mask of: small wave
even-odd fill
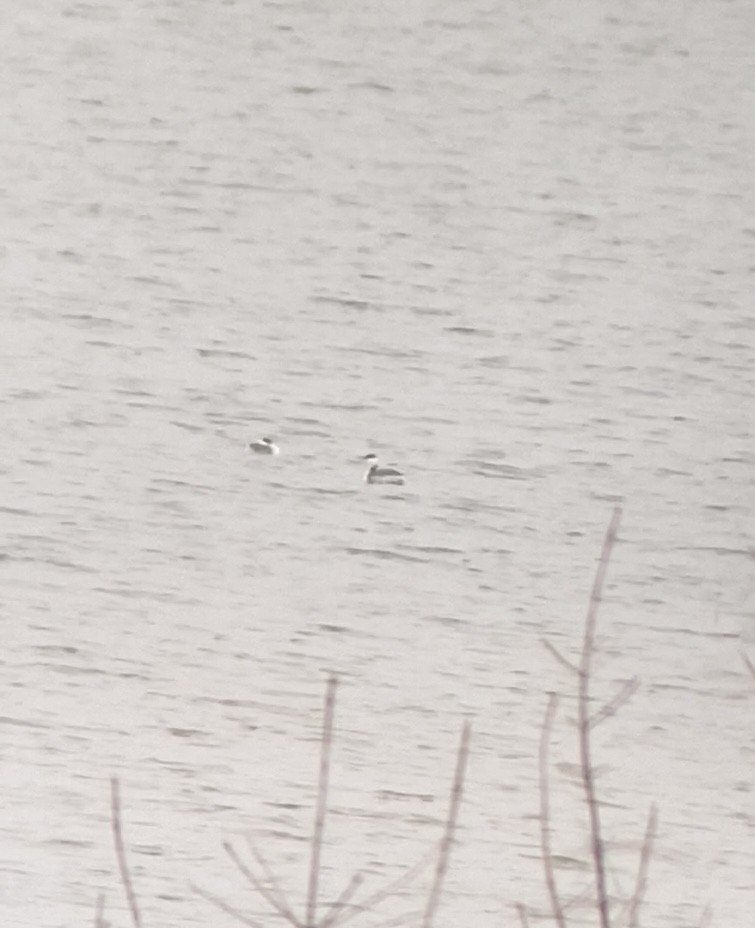
[[[329,304],[342,306],[347,308],[360,310],[373,309],[381,309],[369,301],[355,298],[345,298],[333,296],[316,296],[312,298],[312,302]]]
[[[480,366],[497,369],[510,367],[512,361],[508,355],[493,355],[491,356],[483,356],[476,358],[477,362]]]
[[[204,427],[192,423],[184,422],[177,420],[171,420],[170,423],[172,425],[185,430],[196,433],[200,433],[204,431]]]
[[[45,730],[50,728],[51,726],[46,725],[24,719],[20,719],[4,716],[0,716],[0,726],[5,725],[26,728]]]
[[[194,490],[199,490],[205,492],[214,492],[214,487],[208,485],[202,484],[170,478],[158,478],[152,478],[151,485],[148,490],[150,492],[156,492],[162,487],[169,487],[188,488]]]
[[[467,459],[461,462],[469,467],[473,473],[481,476],[513,480],[526,480],[538,475],[533,470],[520,468],[512,465],[493,462]]]
[[[475,327],[459,325],[455,326],[446,327],[445,331],[455,334],[487,338],[491,338],[495,336],[495,333],[489,329],[479,329]]]
[[[215,357],[222,357],[235,358],[247,360],[257,360],[254,356],[246,352],[224,349],[197,348],[196,350],[200,357],[206,358]]]
[[[368,548],[346,547],[345,552],[351,555],[374,557],[381,560],[394,560],[412,563],[429,563],[428,559],[413,556],[390,550],[374,548]]]
[[[33,516],[36,514],[31,511],[23,509],[17,509],[12,507],[0,506],[0,513],[9,515],[28,516]]]
[[[411,546],[411,550],[417,551],[429,554],[446,554],[459,555],[465,553],[460,549],[451,547],[430,545],[426,546],[416,545],[418,546]]]

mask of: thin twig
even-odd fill
[[[263,923],[255,921],[217,896],[210,892],[199,887],[194,884],[190,884],[191,889],[199,895],[210,902],[221,910],[235,918],[242,923],[252,928],[264,928]]]
[[[647,879],[652,850],[657,828],[658,815],[656,805],[652,804],[649,813],[644,837],[641,849],[637,877],[634,891],[629,903],[628,914],[628,928],[639,928],[639,915],[647,887]]]
[[[300,924],[295,915],[284,899],[280,899],[276,893],[270,890],[260,878],[242,860],[229,842],[224,842],[223,846],[225,851],[242,874],[250,884],[270,905],[274,910],[291,924],[295,926]]]
[[[142,923],[127,861],[122,831],[120,804],[119,782],[117,777],[111,777],[111,819],[115,850],[121,878],[128,904],[134,928],[141,928]]]
[[[244,861],[229,841],[223,844],[225,851],[246,880],[268,903],[275,912],[295,928],[340,928],[345,922],[366,911],[370,911],[383,900],[417,878],[436,854],[434,850],[397,878],[358,901],[351,901],[365,879],[359,872],[351,878],[336,900],[328,905],[323,915],[318,918],[318,894],[324,829],[327,807],[337,682],[336,677],[330,677],[326,689],[314,829],[310,844],[311,851],[305,921],[297,918],[268,862],[248,837],[248,843],[258,871]],[[436,873],[425,918],[431,918],[440,898],[443,881],[447,868],[462,794],[464,773],[468,754],[470,727],[468,723],[463,727],[445,832],[437,853]],[[251,928],[261,928],[260,924],[210,892],[195,887],[198,893],[219,908]],[[420,913],[413,912],[389,918],[384,925],[416,924]],[[426,928],[430,928],[430,921],[425,921]]]
[[[541,847],[545,880],[554,920],[560,928],[566,928],[566,921],[556,882],[551,842],[549,760],[551,735],[558,705],[558,696],[553,692],[549,697],[541,732],[539,755],[540,830]]]
[[[321,865],[321,856],[325,821],[327,810],[327,801],[330,767],[330,759],[333,737],[333,727],[337,681],[336,676],[331,676],[327,681],[321,745],[321,751],[314,830],[311,841],[311,852],[305,920],[306,928],[313,928],[316,924],[316,916]]]
[[[629,701],[639,688],[640,682],[638,677],[634,677],[625,683],[612,699],[605,704],[594,714],[590,717],[590,726],[594,728],[606,719],[614,715],[624,705]]]
[[[560,652],[551,642],[544,638],[540,638],[542,644],[556,660],[559,663],[568,670],[573,673],[578,674],[580,668],[564,657]]]
[[[327,919],[327,926],[323,920],[318,928],[334,928],[341,925],[361,912],[372,910],[385,899],[394,894],[406,886],[411,884],[427,867],[435,855],[435,848],[424,855],[419,861],[396,878],[363,899],[355,903],[347,910],[336,913]]]
[[[329,928],[339,922],[339,917],[345,914],[347,906],[355,893],[364,881],[364,876],[360,873],[355,873],[336,899],[331,903],[321,919],[319,923],[319,928]]]
[[[471,726],[468,721],[463,724],[458,752],[445,831],[440,844],[434,880],[429,895],[422,922],[422,928],[430,928],[441,897],[444,882],[446,874],[460,806],[463,793],[463,789],[465,770],[468,757],[471,732]]]
[[[564,911],[571,911],[577,909],[584,909],[590,900],[592,891],[590,886],[585,886],[581,891],[572,893],[568,899],[563,903]]]
[[[747,655],[743,653],[742,656],[744,662],[754,679],[755,681],[755,664],[751,661]]]
[[[247,842],[252,853],[261,871],[265,880],[270,884],[270,892],[274,897],[282,909],[286,909],[289,914],[283,916],[290,920],[295,918],[293,911],[288,904],[286,894],[282,888],[279,881],[268,862],[251,839],[247,835]]]
[[[592,660],[595,648],[595,635],[596,623],[612,549],[616,539],[622,511],[617,507],[614,511],[605,537],[593,584],[586,618],[579,672],[578,705],[580,762],[583,787],[590,823],[590,841],[596,892],[596,900],[601,928],[610,928],[610,913],[605,868],[605,850],[601,832],[599,808],[595,785],[591,754],[589,704]]]
[[[97,899],[95,915],[94,928],[108,928],[108,924],[104,918],[105,902],[105,894],[100,894]]]
[[[521,903],[517,903],[516,907],[520,922],[521,928],[529,928],[530,925],[528,911],[527,907]]]

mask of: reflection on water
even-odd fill
[[[607,828],[621,849],[615,891],[625,892],[649,801],[659,802],[661,823],[650,898],[653,925],[690,923],[707,900],[721,924],[744,924],[751,909],[752,688],[739,655],[753,633],[753,319],[748,315],[753,237],[748,95],[750,5],[707,2],[691,7],[640,2],[607,17],[602,4],[544,4],[524,10],[372,4],[338,13],[323,5],[141,5],[127,18],[119,5],[37,5],[17,14],[4,75],[15,105],[6,123],[4,301],[0,370],[4,431],[1,565],[4,591],[2,893],[6,926],[50,928],[88,921],[100,890],[121,910],[107,824],[108,776],[121,776],[135,875],[148,923],[206,925],[208,908],[187,889],[190,880],[240,901],[240,884],[219,851],[222,837],[252,828],[295,886],[302,885],[321,691],[326,671],[342,676],[325,894],[359,861],[374,877],[394,876],[438,836],[461,718],[476,719],[468,788],[443,918],[494,925],[517,899],[540,903],[535,762],[544,691],[569,685],[540,644],[542,636],[573,654],[603,527],[615,501],[626,510],[601,629],[600,685],[641,676],[642,692],[598,737]],[[567,775],[558,851],[566,862],[585,858],[580,819]],[[407,473],[405,487],[364,487],[361,457],[372,450]],[[278,458],[248,455],[247,442],[268,433],[282,449]],[[565,727],[563,764],[574,762]]]

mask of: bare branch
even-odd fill
[[[553,644],[545,638],[541,638],[541,642],[543,645],[556,660],[560,664],[572,673],[577,674],[579,673],[579,668],[563,656]]]
[[[626,704],[637,691],[640,685],[639,677],[635,677],[626,682],[615,696],[600,708],[590,719],[590,726],[594,728],[606,719],[616,714],[622,706]]]
[[[270,886],[269,892],[276,902],[269,903],[280,912],[288,920],[296,920],[294,913],[287,901],[286,894],[283,890],[279,881],[268,862],[251,839],[247,835],[247,843],[262,873],[264,879]]]
[[[591,755],[589,706],[592,663],[595,647],[595,632],[598,613],[612,550],[615,543],[621,516],[621,509],[616,506],[605,536],[593,584],[586,618],[579,672],[578,715],[580,761],[584,793],[590,821],[590,840],[596,891],[596,900],[601,928],[610,928],[609,898],[606,882],[605,850],[601,832],[599,808],[595,786]]]
[[[742,656],[743,660],[754,680],[755,680],[755,664],[751,661],[747,655],[743,653]]]
[[[628,913],[628,928],[639,928],[639,915],[647,887],[647,878],[654,840],[656,835],[658,818],[656,806],[652,804],[649,813],[644,837],[640,854],[640,858],[635,888],[629,904]]]
[[[395,880],[359,901],[351,901],[364,880],[363,874],[355,874],[334,902],[330,903],[322,916],[317,916],[318,886],[321,869],[320,863],[327,804],[335,704],[336,678],[330,677],[326,690],[314,831],[311,841],[311,857],[309,871],[306,922],[297,917],[268,862],[248,835],[247,841],[257,866],[257,871],[241,859],[240,855],[228,841],[223,843],[224,850],[245,879],[268,903],[275,912],[295,928],[336,928],[356,916],[371,909],[400,888],[412,881],[425,869],[434,854],[434,850]],[[218,897],[204,890],[196,889],[200,894],[227,913],[253,928],[261,928],[258,923]],[[454,783],[454,798],[460,790],[458,769]],[[458,806],[458,798],[452,808],[453,824]],[[465,736],[468,743],[468,733],[465,725]],[[444,854],[447,861],[448,849]]]
[[[280,899],[276,893],[268,888],[265,884],[240,858],[229,842],[224,842],[223,846],[225,851],[242,874],[250,884],[270,905],[275,911],[291,924],[295,926],[301,925],[299,921],[284,899]]]
[[[355,893],[364,881],[364,876],[360,873],[356,873],[352,877],[344,889],[329,907],[319,923],[319,928],[327,928],[339,922],[339,916],[344,916],[346,908]],[[348,919],[345,917],[341,917],[340,923]]]
[[[427,867],[435,855],[435,848],[422,857],[418,862],[395,879],[358,902],[354,903],[348,910],[343,910],[329,918],[326,925],[320,923],[320,928],[332,928],[342,924],[362,912],[374,909],[378,904],[404,887],[412,883]]]
[[[422,928],[431,928],[434,916],[439,905],[450,856],[450,852],[455,833],[459,810],[463,793],[464,775],[469,752],[469,745],[471,734],[471,726],[468,721],[463,724],[457,758],[457,762],[451,792],[449,808],[444,835],[440,843],[434,880],[428,898],[422,922]]]
[[[521,903],[517,903],[516,907],[519,918],[521,928],[530,928],[529,916],[527,907]]]
[[[566,921],[556,882],[551,844],[549,758],[551,736],[558,705],[558,695],[550,694],[541,731],[539,759],[540,809],[540,835],[545,881],[550,900],[553,917],[559,928],[566,928]]]
[[[255,921],[229,904],[219,897],[193,884],[190,884],[192,890],[218,908],[236,919],[250,928],[265,928],[263,923]]]
[[[108,924],[104,918],[105,902],[105,894],[100,894],[97,899],[95,914],[94,928],[108,928]]]
[[[337,679],[332,675],[327,681],[321,744],[321,750],[314,829],[311,841],[311,856],[308,885],[305,921],[306,928],[311,928],[315,925],[321,867],[321,856],[325,821],[327,810],[327,802],[330,768],[330,757],[333,739],[333,728]]]
[[[111,821],[116,855],[122,883],[127,900],[134,928],[142,928],[142,923],[127,861],[122,829],[120,803],[119,781],[117,777],[111,777]]]

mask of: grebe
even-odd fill
[[[258,454],[277,455],[279,454],[279,447],[268,437],[264,437],[249,444],[249,448],[254,452]]]
[[[402,472],[393,467],[379,465],[377,455],[371,453],[364,456],[364,460],[371,462],[364,479],[366,484],[385,484],[404,485],[404,476]]]

